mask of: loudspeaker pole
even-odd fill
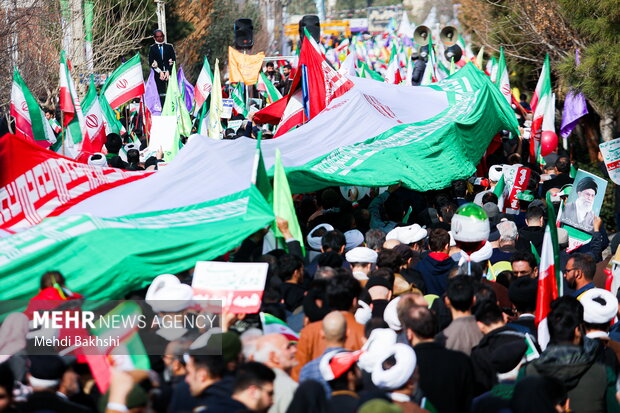
[[[166,16],[165,7],[165,0],[154,0],[156,4],[156,12],[158,20],[158,28],[163,31],[164,35],[164,42],[167,42]]]

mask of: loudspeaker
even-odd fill
[[[429,41],[429,37],[432,36],[431,30],[427,27],[423,25],[420,25],[415,29],[414,34],[414,40],[418,45],[419,46],[424,46],[428,45]]]
[[[445,49],[444,54],[445,58],[449,63],[453,58],[455,63],[461,60],[463,54],[462,50],[459,45],[453,44]]]
[[[440,39],[445,46],[450,46],[455,45],[458,39],[458,31],[455,27],[451,26],[446,26],[441,30],[440,35]]]
[[[311,37],[319,44],[320,38],[320,30],[321,32],[320,24],[320,20],[318,16],[314,15],[306,15],[299,21],[299,29],[300,39],[303,43],[304,33],[304,28],[307,29]]]
[[[253,47],[253,24],[251,19],[244,18],[238,19],[234,22],[234,44],[236,48],[241,49],[248,49]]]

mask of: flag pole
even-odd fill
[[[64,112],[61,110],[60,114],[61,118],[61,125],[63,125],[63,127],[61,133],[61,141],[62,155],[65,156],[65,146],[64,148],[65,131],[66,129],[64,125]]]

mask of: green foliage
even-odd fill
[[[166,16],[167,36],[167,42],[174,44],[186,38],[194,31],[194,27],[192,23],[182,20],[177,11],[177,3],[173,1],[168,3],[167,4]]]
[[[201,55],[206,55],[213,69],[216,58],[220,60],[220,69],[227,63],[228,53],[228,47],[233,45],[234,35],[233,31],[234,21],[240,18],[249,18],[253,20],[254,36],[261,30],[261,22],[259,5],[254,2],[248,2],[244,5],[239,5],[233,0],[222,0],[214,3],[214,6],[208,17],[210,23],[208,33],[203,39],[200,49]],[[202,66],[202,60],[197,65]]]
[[[576,66],[575,57],[571,56],[563,61],[559,66],[560,73],[572,87],[583,92],[597,107],[607,109],[616,109],[620,103],[620,50],[618,46],[620,39],[620,2],[608,0],[593,1],[585,0],[558,0],[564,11],[564,16],[584,41],[586,47],[581,50],[580,66]]]

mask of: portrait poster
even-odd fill
[[[583,170],[579,170],[576,175],[571,191],[559,217],[561,223],[589,234],[594,233],[594,217],[599,216],[605,194],[607,184],[606,180]]]

